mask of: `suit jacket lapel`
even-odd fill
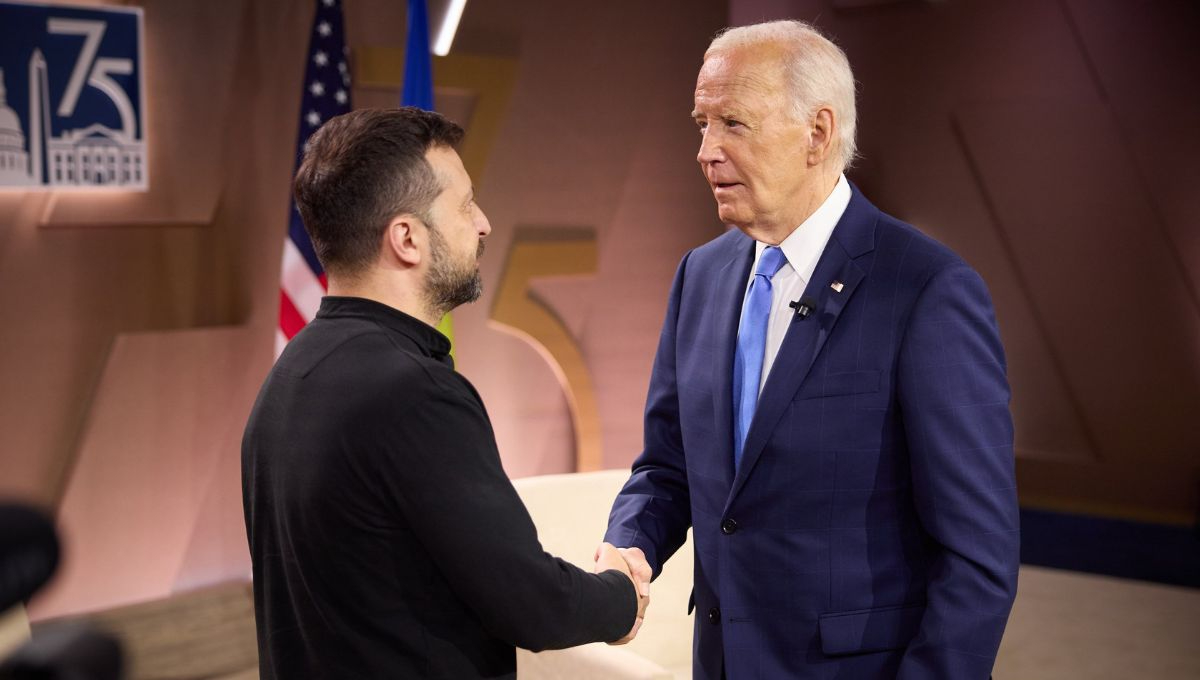
[[[740,466],[737,470],[727,505],[732,502],[761,455],[767,441],[805,379],[828,338],[841,313],[866,274],[854,259],[874,249],[874,225],[878,211],[853,187],[852,199],[825,248],[803,294],[817,300],[813,314],[806,320],[793,319],[765,383],[747,437]],[[836,281],[842,284],[841,291],[835,291],[831,285]],[[731,404],[731,395],[726,400]]]
[[[718,455],[724,455],[725,463],[721,468],[726,475],[726,483],[733,478],[733,447],[732,374],[736,341],[743,299],[754,256],[754,240],[744,236],[735,241],[728,261],[712,280],[712,293],[709,299],[713,302],[712,327],[711,331],[715,340],[713,359],[713,399],[716,424],[715,428],[718,444],[716,448]]]

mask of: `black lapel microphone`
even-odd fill
[[[811,314],[817,304],[815,299],[810,296],[806,296],[796,301],[789,302],[789,306],[795,310],[795,318],[800,321],[807,319]]]

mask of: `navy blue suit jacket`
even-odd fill
[[[739,469],[733,470],[732,365],[741,305],[754,254],[754,241],[735,229],[685,255],[676,273],[651,379],[645,413],[645,447],[612,510],[606,541],[643,549],[656,573],[694,527],[695,678],[736,680],[798,678],[986,680],[989,676],[1016,591],[1019,549],[1012,427],[1004,356],[987,288],[978,274],[949,249],[874,207],[856,188],[804,292],[817,301],[812,315],[792,322],[763,389]]]

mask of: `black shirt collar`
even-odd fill
[[[444,363],[450,363],[449,355],[451,344],[448,338],[435,328],[420,320],[390,306],[370,299],[356,297],[324,296],[317,314],[317,318],[357,317],[370,319],[410,339],[422,353]]]

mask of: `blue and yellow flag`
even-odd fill
[[[408,11],[405,69],[400,102],[402,106],[413,106],[432,111],[434,107],[433,84],[426,0],[409,0]],[[450,341],[453,348],[453,326],[450,314],[446,314],[439,323],[438,328]]]

